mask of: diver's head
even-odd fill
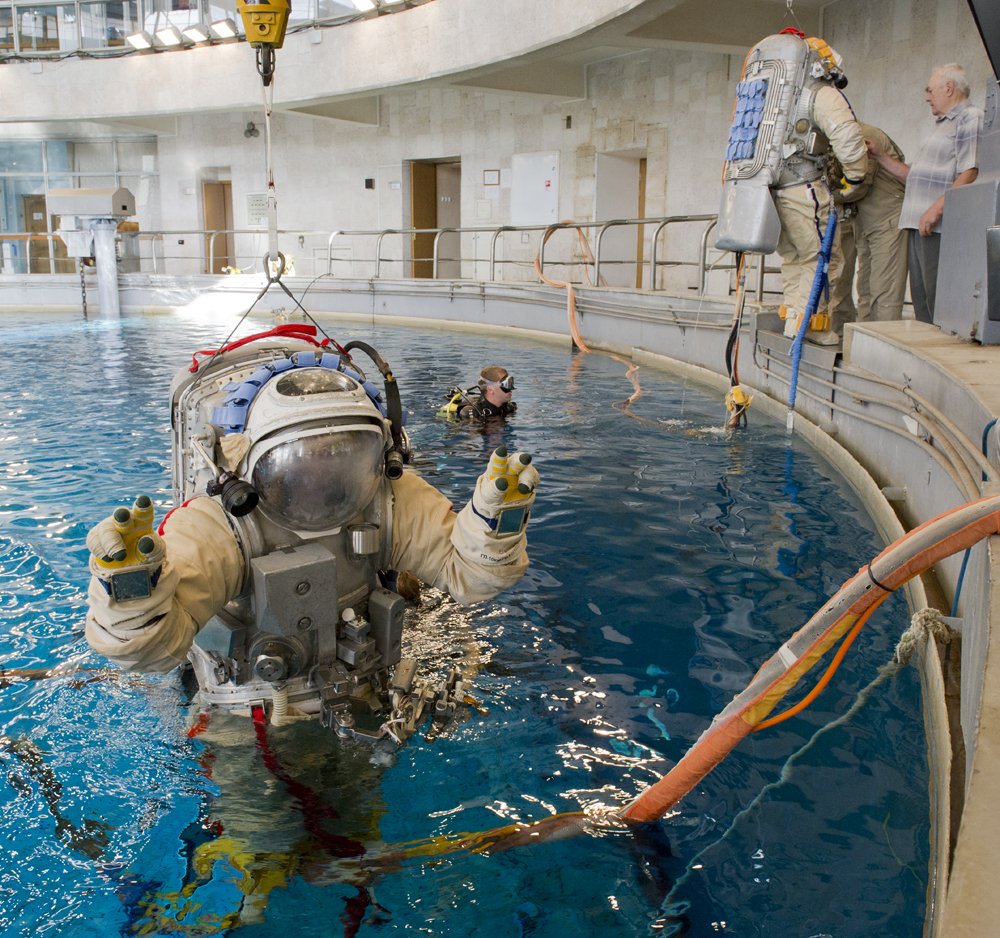
[[[259,388],[247,415],[245,433],[250,445],[240,466],[240,475],[253,486],[259,497],[259,508],[274,522],[297,533],[315,533],[338,528],[358,515],[376,495],[383,475],[385,454],[390,441],[385,421],[358,381],[338,371],[315,366],[285,371]]]
[[[500,366],[489,366],[481,370],[478,384],[484,398],[498,407],[510,401],[514,387],[514,380],[512,375],[504,368]]]

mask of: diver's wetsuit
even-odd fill
[[[470,416],[478,418],[505,417],[509,416],[516,411],[517,405],[514,401],[509,401],[497,406],[481,396],[471,404],[460,407],[459,412],[460,416]],[[471,412],[467,412],[471,407]]]

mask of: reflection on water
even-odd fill
[[[644,368],[633,420],[613,407],[632,391],[621,362],[500,336],[451,336],[350,323],[336,327],[338,340],[363,339],[384,353],[400,383],[419,471],[461,506],[494,445],[533,452],[543,480],[529,535],[532,566],[519,586],[496,600],[463,609],[429,589],[411,619],[406,639],[430,673],[456,667],[471,678],[474,702],[443,732],[396,749],[338,745],[312,723],[256,734],[248,720],[216,719],[192,727],[185,690],[175,675],[129,678],[100,671],[8,681],[0,687],[0,736],[6,783],[0,786],[0,845],[13,860],[0,873],[0,930],[6,935],[221,934],[377,935],[403,931],[434,935],[732,934],[741,936],[920,935],[927,873],[927,781],[917,681],[910,669],[885,680],[848,718],[827,728],[876,676],[907,621],[901,598],[893,597],[862,634],[842,670],[815,704],[797,718],[747,740],[661,823],[636,832],[598,823],[577,836],[485,855],[451,847],[457,835],[625,802],[675,763],[762,661],[880,546],[863,511],[820,461],[751,409],[749,429],[725,433],[723,399]],[[0,375],[0,601],[5,639],[1,667],[44,670],[75,655],[83,667],[102,667],[81,642],[86,586],[85,531],[122,501],[148,491],[162,515],[170,500],[168,382],[194,349],[212,347],[228,334],[236,320],[163,316],[86,323],[72,316],[0,317],[0,338],[17,363]],[[517,376],[516,417],[487,431],[434,418],[447,388],[473,384],[483,364],[502,363]],[[264,317],[241,327],[243,335],[270,325]]]

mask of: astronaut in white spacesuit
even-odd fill
[[[342,736],[381,736],[389,726],[417,720],[420,701],[411,700],[416,663],[400,656],[405,600],[395,591],[397,574],[405,573],[449,592],[460,604],[484,600],[517,583],[528,565],[525,530],[539,477],[528,455],[496,451],[462,511],[454,513],[447,498],[404,466],[407,445],[395,382],[385,363],[364,343],[349,343],[341,354],[333,354],[306,334],[286,331],[222,349],[208,362],[178,375],[172,387],[174,509],[155,533],[150,499],[142,497],[95,527],[86,539],[92,554],[86,637],[92,648],[128,670],[165,672],[189,660],[199,683],[201,705],[248,713],[265,708],[272,719],[313,716]],[[359,347],[374,358],[385,376],[385,397],[362,373],[348,352]]]
[[[739,86],[727,148],[722,203],[717,228],[718,249],[767,254],[777,249],[782,259],[785,335],[795,336],[809,299],[832,199],[825,172],[833,155],[844,171],[840,184],[847,192],[864,181],[869,161],[860,125],[841,90],[846,84],[840,56],[821,39],[806,37],[795,29],[763,38],[748,54]],[[822,344],[834,344],[839,340],[826,321],[823,297],[813,312],[818,328],[810,338]],[[835,243],[828,269],[829,283],[835,283],[844,265]]]

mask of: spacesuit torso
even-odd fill
[[[199,450],[217,451],[221,468],[246,481],[260,499],[254,512],[227,511],[245,560],[243,590],[201,629],[190,654],[205,702],[230,707],[248,707],[255,700],[271,698],[274,685],[281,685],[291,707],[307,712],[324,711],[327,720],[352,696],[364,696],[401,658],[403,599],[380,584],[379,571],[390,568],[392,495],[382,459],[389,441],[379,393],[337,355],[318,349],[294,351],[273,345],[234,355],[220,368],[176,381],[172,391],[174,431],[174,492],[177,505],[215,485],[216,470]],[[219,498],[226,504],[225,484]]]

